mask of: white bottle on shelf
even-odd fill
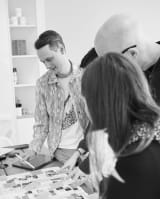
[[[19,18],[19,25],[26,25],[26,17],[22,16],[20,17]]]
[[[22,8],[15,8],[15,14],[17,17],[21,17],[22,15]]]
[[[22,116],[22,104],[20,100],[18,98],[16,101],[16,115],[18,116]]]
[[[14,66],[13,71],[13,81],[15,85],[18,83],[17,70]]]
[[[12,16],[10,19],[10,24],[16,26],[18,25],[18,17],[16,16]]]

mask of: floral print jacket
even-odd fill
[[[35,152],[39,153],[46,138],[47,138],[47,141],[50,154],[53,158],[54,153],[58,146],[60,142],[62,131],[62,125],[64,106],[64,92],[58,81],[57,77],[55,76],[54,71],[48,70],[43,76],[38,79],[36,87],[36,98],[35,117],[34,134],[32,142],[30,144],[30,149],[35,151]],[[69,84],[70,94],[73,100],[74,105],[77,117],[83,129],[85,130],[88,124],[88,120],[87,116],[85,112],[85,106],[83,100],[81,96],[81,82],[82,70],[76,69],[78,70],[73,70]]]

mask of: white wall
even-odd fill
[[[8,11],[7,5],[7,1],[5,0],[0,0],[0,50],[0,136],[6,136],[12,139],[13,143],[14,141],[14,101],[13,94],[12,81],[11,77],[12,77],[11,73],[12,73],[11,69],[10,48],[9,39],[8,20],[7,9]]]
[[[11,62],[9,58],[10,58],[9,39],[8,22],[7,11],[7,5],[6,0],[1,0],[0,11],[0,22],[1,27],[0,36],[0,45],[1,43],[0,52],[0,118],[4,116],[6,117],[12,114],[13,108],[13,92],[11,82]]]
[[[125,12],[139,18],[143,25],[146,32],[155,40],[160,40],[160,24],[159,26],[160,18],[160,11],[159,13],[160,5],[160,0],[45,0],[46,18],[46,28],[55,30],[59,32],[63,36],[70,58],[76,62],[79,62],[88,49],[92,47],[95,34],[100,25],[109,17],[113,14]]]

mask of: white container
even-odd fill
[[[16,115],[18,116],[22,116],[22,107],[16,107]]]
[[[26,17],[22,16],[23,17],[19,17],[19,25],[26,25]]]
[[[13,15],[10,19],[10,24],[12,25],[16,25],[14,26],[18,25],[18,17],[14,16]]]
[[[17,17],[21,17],[22,15],[22,9],[20,8],[15,8],[15,13]]]
[[[18,83],[17,70],[16,68],[13,68],[13,80],[14,84],[17,84]]]
[[[22,116],[22,104],[20,100],[18,99],[16,99],[16,115],[18,116]]]

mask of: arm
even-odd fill
[[[85,153],[85,149],[83,149],[83,144],[85,147],[85,140],[83,140],[85,139],[81,140],[79,145],[77,149],[69,159],[69,160],[66,161],[62,168],[63,169],[67,169],[72,170],[75,166],[78,160],[83,153]]]
[[[78,146],[76,151],[75,152],[68,161],[66,161],[62,168],[62,169],[66,169],[69,168],[67,169],[72,170],[75,166],[78,161],[78,158],[79,160],[81,156],[87,152],[88,152],[88,149],[85,137],[83,140],[81,140]],[[85,130],[84,135],[86,135],[89,129],[90,125],[90,123],[88,123],[88,125],[86,129]]]
[[[45,99],[43,94],[42,89],[40,82],[41,81],[37,81],[36,88],[36,99],[35,116],[35,124],[33,128],[34,128],[34,133],[32,142],[30,144],[30,148],[31,150],[37,152],[35,153],[39,153],[46,138],[48,134],[49,128],[49,118],[46,105]]]
[[[88,148],[86,143],[86,139],[84,138],[85,139],[81,140],[78,146],[78,150],[79,148],[84,150],[84,152],[88,152]]]
[[[89,155],[85,158],[87,159],[85,159],[80,163],[79,168],[82,172],[86,174],[90,174],[89,161]]]
[[[83,173],[88,174],[90,173],[89,162],[89,153],[88,156],[79,164],[79,168]],[[86,139],[84,138],[79,144],[78,148],[82,148],[85,152],[88,152],[88,148]],[[90,125],[90,121],[87,127],[84,135],[87,135],[88,130],[89,132]]]

